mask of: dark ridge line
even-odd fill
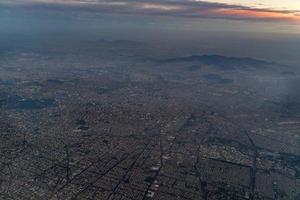
[[[164,59],[160,59],[152,58],[144,59],[146,60],[158,63],[163,63],[161,64],[167,63],[186,62],[208,62],[212,61],[219,62],[242,62],[244,61],[249,62],[245,64],[250,64],[269,65],[276,65],[285,66],[285,65],[272,61],[267,61],[265,60],[248,57],[240,57],[226,56],[215,54],[204,54],[202,55],[193,55],[182,57],[176,57]]]

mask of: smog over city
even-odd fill
[[[296,0],[159,0],[0,0],[0,200],[300,200],[300,2]]]

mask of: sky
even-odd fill
[[[299,57],[300,45],[300,0],[172,0],[0,0],[0,40],[2,35],[10,37],[24,35],[36,38],[40,36],[49,40],[55,37],[60,37],[82,39],[139,39],[184,40],[201,41],[206,48],[204,53],[216,53],[234,55],[242,52],[244,56],[251,56],[258,57],[262,55],[273,60],[277,59],[300,63]]]
[[[296,0],[206,0],[209,2],[214,2],[225,3],[235,5],[242,5],[250,7],[261,8],[269,9],[286,10],[300,10],[300,1]]]
[[[1,0],[2,4],[18,5],[45,6],[59,6],[79,7],[82,9],[89,9],[100,12],[148,15],[165,15],[178,17],[203,18],[220,18],[242,20],[266,20],[295,22],[300,23],[300,0],[220,0],[207,0],[203,1],[197,0],[108,0],[31,0]]]
[[[125,25],[127,29],[134,28],[156,29],[159,30],[164,29],[179,30],[235,32],[279,33],[300,34],[300,0],[192,0],[0,0],[0,31],[20,30],[26,32],[26,29],[35,28],[39,26],[41,30],[42,28],[57,29],[62,28],[67,24],[77,26],[78,31],[83,28],[93,30],[95,26],[108,27]],[[70,20],[71,16],[75,21],[82,20],[88,22],[79,24]],[[45,22],[49,24],[49,21],[55,21],[51,25],[44,27]],[[62,19],[57,19],[60,15]],[[106,17],[111,15],[111,19]],[[54,27],[58,25],[62,27]]]

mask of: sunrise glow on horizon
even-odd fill
[[[231,4],[245,6],[264,9],[285,10],[298,10],[300,13],[300,1],[296,0],[252,0],[207,0],[207,2],[213,2]],[[200,1],[198,0],[197,0],[195,1]]]
[[[0,4],[40,6],[46,5],[44,8],[58,5],[63,7],[72,9],[77,7],[83,10],[93,11],[95,13],[121,14],[154,16],[161,16],[180,17],[197,19],[203,19],[207,18],[246,21],[263,21],[284,22],[298,24],[300,21],[300,1],[296,0],[287,0],[283,1],[279,0],[201,0],[160,0],[150,1],[128,0],[13,0],[15,1],[2,0]]]

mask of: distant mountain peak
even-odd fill
[[[273,65],[277,63],[246,57],[229,57],[215,54],[209,55],[203,54],[205,55],[193,55],[185,57],[179,57],[161,60],[157,61],[163,64],[172,63],[191,62],[195,62],[207,65],[212,65],[217,67],[221,67],[223,69],[234,69],[242,67],[260,68],[265,67],[269,65]]]

